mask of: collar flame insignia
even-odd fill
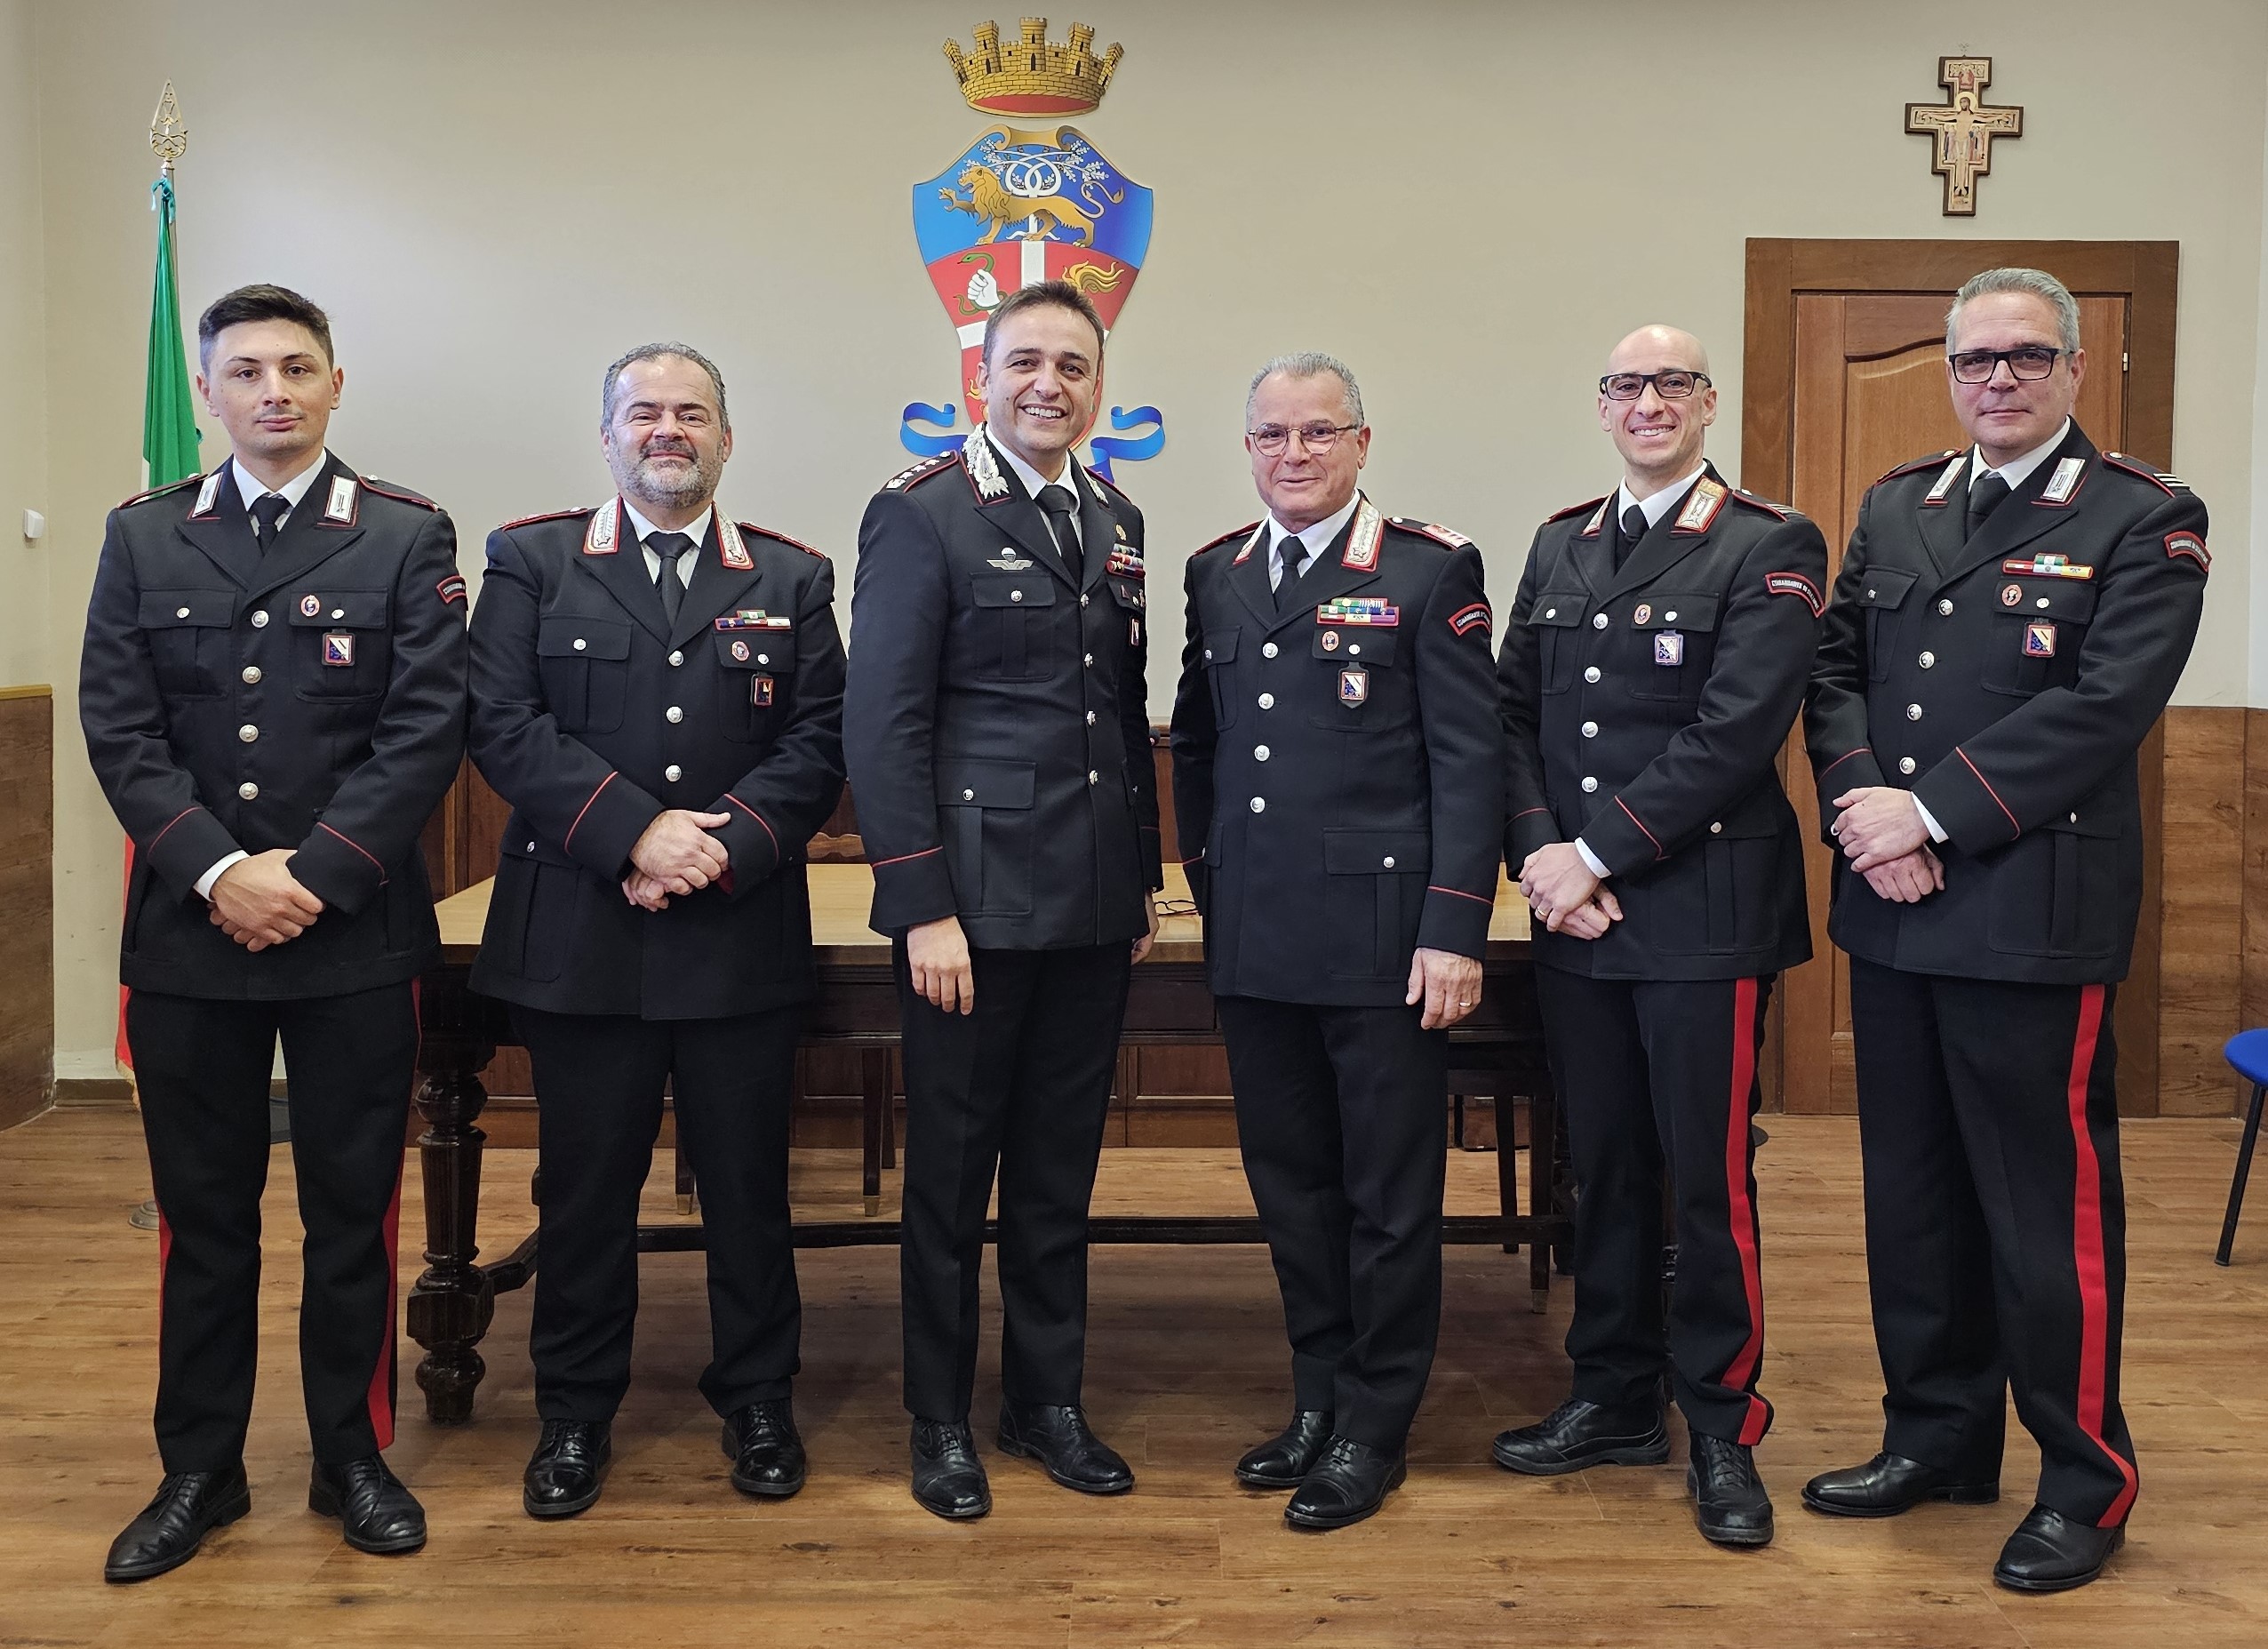
[[[1945,503],[1952,489],[1963,472],[1968,460],[1968,454],[1962,453],[1955,456],[1941,474],[1926,496],[1924,501],[1925,507],[1941,507]]]
[[[962,458],[963,466],[980,500],[993,503],[1010,495],[1010,486],[984,431],[979,428],[962,447]]]
[[[1342,564],[1350,569],[1365,572],[1376,571],[1384,523],[1381,514],[1365,496],[1357,508],[1347,546],[1342,556]]]
[[[339,476],[331,480],[323,514],[323,520],[339,525],[354,525],[357,517],[359,490],[356,481],[352,476]]]
[[[582,552],[585,556],[610,556],[617,553],[620,529],[622,505],[619,495],[594,512],[587,524]]]
[[[1673,524],[1672,532],[1681,534],[1698,534],[1706,532],[1725,502],[1729,489],[1712,476],[1705,475],[1696,484]]]
[[[206,476],[199,489],[191,514],[193,517],[209,517],[216,513],[219,492],[228,467],[226,463]]]
[[[2071,455],[2059,461],[2040,499],[2040,503],[2050,506],[2067,506],[2079,488],[2087,467],[2084,458]]]
[[[714,515],[722,564],[727,569],[744,572],[754,570],[754,561],[743,540],[737,524],[720,509]]]

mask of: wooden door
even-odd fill
[[[2074,416],[2101,449],[2131,450],[2163,464],[2170,460],[2173,317],[2178,248],[2165,243],[1814,242],[1750,241],[1743,424],[1742,483],[1761,494],[1789,500],[1818,523],[1827,540],[1832,580],[1865,490],[1889,468],[1929,452],[1968,444],[1951,408],[1944,364],[1944,318],[1953,292],[1976,270],[2008,264],[2043,268],[2063,278],[2079,298],[2088,370]],[[1783,774],[1805,832],[1814,961],[1785,975],[1776,1005],[1767,1091],[1786,1111],[1855,1111],[1846,958],[1829,943],[1825,927],[1832,855],[1819,842],[1817,799],[1799,725],[1783,753]],[[2154,1096],[2157,1009],[2157,749],[2144,748],[2145,898],[2133,972],[2118,997],[2122,1101],[2146,1108]]]

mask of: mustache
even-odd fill
[[[698,460],[698,453],[691,443],[680,437],[654,436],[640,449],[639,457],[644,459],[663,455],[675,455]]]

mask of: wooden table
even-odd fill
[[[506,1007],[468,988],[493,884],[483,881],[437,905],[443,957],[421,983],[419,1109],[427,1127],[418,1140],[427,1219],[426,1267],[407,1303],[407,1331],[427,1352],[415,1372],[433,1421],[464,1423],[485,1367],[477,1348],[492,1317],[495,1293],[525,1285],[536,1266],[532,1233],[503,1260],[480,1264],[476,1236],[483,1131],[475,1125],[488,1097],[480,1075],[499,1045],[515,1042]],[[1481,1005],[1452,1034],[1453,1092],[1525,1097],[1531,1106],[1529,1213],[1519,1213],[1510,1125],[1499,1114],[1499,1215],[1447,1217],[1444,1242],[1528,1245],[1534,1309],[1544,1309],[1552,1246],[1569,1229],[1555,1181],[1556,1108],[1545,1061],[1528,942],[1528,913],[1515,889],[1501,882],[1489,933]],[[798,1247],[895,1244],[898,1223],[879,1213],[891,1099],[890,1051],[898,1042],[898,1005],[887,941],[866,926],[873,880],[865,864],[828,864],[808,868],[820,989],[804,1032],[807,1043],[859,1050],[865,1103],[864,1220],[797,1223]],[[1123,1039],[1128,1045],[1218,1042],[1220,1034],[1203,972],[1200,925],[1194,916],[1169,916],[1151,955],[1133,971]],[[1215,1243],[1265,1240],[1256,1218],[1135,1218],[1093,1220],[1092,1242]],[[694,1250],[705,1245],[699,1224],[641,1228],[643,1252]],[[1168,867],[1164,900],[1187,901],[1187,888],[1178,868]]]

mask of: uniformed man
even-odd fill
[[[254,284],[222,296],[200,316],[197,392],[230,440],[232,457],[207,474],[130,500],[110,515],[90,606],[79,693],[91,763],[133,847],[119,967],[162,1231],[157,1440],[165,1474],[159,1493],[111,1546],[105,1578],[140,1581],[188,1561],[205,1533],[250,1509],[243,1453],[257,1368],[260,1200],[269,1163],[269,1081],[279,1035],[289,1080],[291,1147],[304,1233],[299,1362],[314,1460],[308,1503],[365,1552],[406,1553],[426,1541],[424,1512],[383,1461],[394,1427],[395,1241],[399,1185],[418,1039],[413,983],[439,941],[418,837],[461,759],[465,701],[464,593],[450,519],[425,499],[355,474],[324,448],[343,383],[324,312],[293,291]]]
[[[1832,598],[1805,722],[1823,816],[1841,849],[1829,932],[1849,953],[1873,1312],[1886,1387],[1883,1448],[1867,1465],[1813,1478],[1805,1504],[1836,1516],[1892,1516],[1931,1498],[1976,1504],[1997,1499],[2008,1388],[2043,1455],[2035,1505],[2005,1544],[1992,1574],[2012,1589],[2051,1592],[2091,1581],[2121,1542],[2138,1476],[2118,1395],[2125,1257],[2111,999],[2128,968],[2143,886],[2141,804],[2135,754],[2178,682],[2200,620],[2208,564],[2206,508],[2184,484],[2132,457],[2098,452],[2070,416],[2088,365],[2072,294],[2040,270],[2000,268],[1970,279],[1947,316],[1948,392],[1972,445],[1895,469],[1865,494]]]
[[[989,1486],[968,1427],[977,1351],[979,1275],[987,1201],[999,1173],[998,1257],[1004,1320],[998,1444],[1077,1492],[1115,1494],[1133,1486],[1130,1469],[1090,1430],[1081,1406],[1086,1293],[1086,1221],[1130,973],[1156,931],[1150,893],[1160,885],[1157,810],[1146,708],[1143,521],[1134,505],[1071,456],[1096,414],[1102,379],[1103,327],[1088,300],[1066,283],[1021,287],[987,318],[978,383],[988,415],[961,452],[909,468],[875,495],[861,525],[845,735],[859,829],[874,870],[874,928],[891,935],[901,1005],[907,1105],[901,1267],[906,1375],[915,1501],[940,1517],[969,1519],[990,1510]]]
[[[1226,1037],[1242,1157],[1281,1286],[1292,1357],[1293,1417],[1283,1433],[1246,1453],[1234,1472],[1250,1487],[1293,1490],[1284,1517],[1294,1528],[1334,1529],[1370,1517],[1405,1475],[1404,1443],[1429,1375],[1439,1320],[1448,1034],[1476,1005],[1496,885],[1503,752],[1489,673],[1489,619],[1480,552],[1462,533],[1417,520],[1388,519],[1357,489],[1370,436],[1352,371],[1327,354],[1300,353],[1270,360],[1248,390],[1245,444],[1266,516],[1201,548],[1186,571],[1187,637],[1172,726],[1177,822],[1205,917],[1208,974]]]
[[[1571,1397],[1547,1418],[1496,1438],[1497,1463],[1531,1476],[1666,1461],[1669,1445],[1658,1389],[1665,1365],[1691,1437],[1688,1487],[1703,1536],[1726,1546],[1761,1546],[1773,1537],[1772,1508],[1752,1457],[1773,1415],[1757,1389],[1764,1326],[1751,1124],[1759,1099],[1755,1061],[1774,977],[1810,956],[1799,829],[1774,762],[1803,699],[1825,578],[1824,538],[1809,520],[1728,485],[1703,455],[1718,401],[1701,343],[1688,332],[1654,324],[1630,333],[1609,356],[1596,405],[1625,468],[1617,491],[1559,512],[1537,532],[1498,664],[1512,775],[1505,853],[1536,917],[1537,983],[1554,1078],[1565,1105],[1577,1184]],[[1660,1281],[1665,1183],[1670,1191],[1679,1263],[1665,1325]]]
[[[807,1472],[790,1401],[801,1329],[787,1188],[793,1066],[803,1005],[817,993],[803,851],[840,796],[843,650],[832,611],[833,568],[817,550],[723,514],[714,500],[732,443],[723,377],[706,356],[681,343],[633,348],[605,372],[600,444],[619,492],[603,505],[510,524],[494,532],[472,628],[473,758],[512,808],[473,986],[508,1003],[531,1058],[541,1126],[539,1267],[530,1338],[541,1435],[524,1473],[523,1509],[536,1518],[571,1517],[595,1502],[611,1454],[611,1422],[628,1385],[637,1294],[636,1215],[669,1084],[677,1130],[702,1196],[713,1350],[700,1389],[719,1416],[733,1486],[755,1497],[794,1495]]]

